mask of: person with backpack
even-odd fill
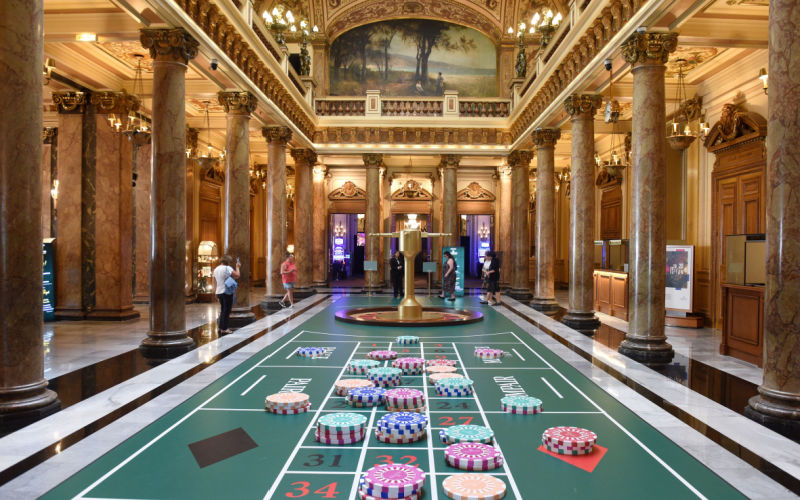
[[[455,301],[456,270],[457,266],[455,260],[450,252],[446,251],[444,255],[446,259],[444,268],[444,272],[442,284],[442,292],[438,297],[446,300]]]
[[[215,282],[216,294],[221,307],[218,322],[218,330],[219,334],[225,334],[232,333],[228,325],[233,303],[235,291],[238,285],[236,281],[240,276],[240,262],[238,258],[236,261],[236,268],[231,267],[232,261],[232,257],[226,255],[222,257],[219,265],[213,270],[213,278]]]

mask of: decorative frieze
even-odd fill
[[[252,114],[255,110],[258,104],[257,98],[252,94],[248,92],[232,91],[220,91],[218,94],[218,101],[220,105],[222,105],[226,113],[233,114],[248,115]]]
[[[184,28],[171,28],[169,29],[144,29],[140,30],[140,41],[143,47],[150,51],[150,57],[154,60],[173,62],[181,62],[187,65],[189,60],[197,56],[199,44]]]
[[[414,128],[406,127],[379,128],[374,127],[326,127],[316,131],[313,137],[313,142],[319,144],[395,144],[402,145],[411,144],[434,145],[450,144],[467,145],[495,145],[506,146],[511,144],[511,134],[506,130],[494,128],[445,128],[423,127]]]
[[[125,116],[132,111],[138,111],[140,104],[139,98],[123,90],[119,92],[94,92],[91,94],[90,101],[95,107],[98,114],[117,114]]]
[[[78,92],[69,91],[65,92],[52,92],[52,99],[59,113],[82,113],[87,102],[87,94],[83,92]]]

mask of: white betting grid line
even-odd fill
[[[288,360],[289,359],[298,351],[299,347],[289,353],[289,354],[284,358]]]
[[[251,390],[267,376],[263,375],[260,377],[244,391],[240,394],[240,396],[244,396]]]
[[[514,348],[512,348],[512,350],[522,361],[526,361],[524,357]]]
[[[361,451],[357,465],[356,472],[351,488],[349,498],[356,498],[356,494],[359,484],[359,478],[360,478],[368,448],[368,444],[370,440],[378,405],[374,405],[372,409],[363,442],[361,446]],[[388,346],[386,350],[391,350],[393,342],[389,342]],[[388,367],[389,360],[384,360],[384,367]]]
[[[427,433],[427,437],[426,441],[428,453],[429,464],[430,470],[429,474],[433,476],[430,482],[431,484],[429,490],[432,496],[432,500],[438,500],[438,486],[435,480],[435,460],[432,439],[436,438],[431,431],[432,431],[432,424],[430,412],[430,403],[428,399],[428,379],[425,367],[425,363],[423,363],[423,371],[422,375],[423,385],[423,389],[426,400],[425,411],[428,422],[426,433]],[[420,358],[425,358],[424,353],[424,342],[420,341]]]
[[[262,362],[270,358],[304,332],[302,329],[299,333],[290,339],[270,354],[266,356],[206,400],[151,440],[113,468],[92,483],[76,495],[75,499],[79,500],[83,498],[86,493],[90,491],[151,446],[176,427],[182,423],[203,407],[214,399],[256,368]]]
[[[543,382],[552,390],[559,399],[563,399],[563,397],[554,387],[545,377],[540,377]]]
[[[522,500],[522,497],[519,491],[507,461],[504,459],[503,469],[506,471],[508,480],[517,500]],[[473,396],[479,411],[486,426],[489,427],[489,422],[484,411],[480,400],[475,393],[473,388]],[[469,378],[468,371],[454,343],[453,343],[459,363],[461,364],[464,375],[468,380]],[[494,444],[495,446],[501,454],[503,456],[502,450],[495,435]]]
[[[312,425],[307,428],[302,434],[298,443],[294,448],[272,485],[267,492],[264,498],[268,500],[273,496],[280,482],[287,471],[289,466],[302,446],[308,432],[319,417],[321,408],[324,408],[327,402],[334,390],[336,384],[331,384],[331,387],[320,405],[314,412],[314,416],[311,421]],[[359,340],[342,368],[336,380],[340,379],[344,373],[351,359],[352,359],[361,343]]]
[[[656,453],[651,450],[628,430],[618,422],[593,400],[590,398],[563,374],[531,347],[520,339],[515,333],[511,332],[514,337],[521,343],[527,347],[531,352],[550,367],[566,382],[577,392],[594,406],[614,424],[634,441],[638,445],[697,496],[702,499],[707,498],[687,480],[660,458]]]

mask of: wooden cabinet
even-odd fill
[[[762,366],[763,335],[764,286],[747,286],[722,283],[723,316],[722,341],[720,347],[720,354],[729,355]]]
[[[600,213],[600,237],[605,240],[610,239],[620,239],[622,236],[622,191],[619,182],[615,182],[601,186]]]
[[[594,270],[594,310],[628,321],[628,273],[603,270]]]

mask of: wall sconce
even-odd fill
[[[762,67],[759,71],[759,75],[758,78],[762,81],[763,89],[765,96],[768,92],[768,74],[766,69]]]
[[[287,245],[287,252],[291,254],[293,254],[295,250],[295,248],[294,244],[291,244]]]
[[[52,72],[55,68],[55,63],[53,59],[48,56],[45,60],[43,68],[43,84],[45,85],[49,84],[51,80]]]
[[[53,186],[50,191],[51,196],[54,202],[58,202],[57,201],[59,190],[59,180],[57,179],[53,181]]]

